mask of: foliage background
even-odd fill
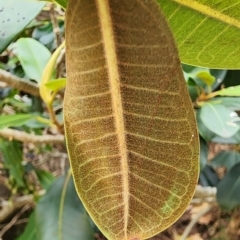
[[[104,239],[101,234],[87,214],[76,193],[71,176],[63,135],[62,104],[66,79],[63,42],[64,38],[64,10],[59,6],[50,3],[32,2],[26,7],[16,0],[9,1],[3,0],[0,4],[1,13],[0,18],[0,111],[0,202],[0,239],[9,240],[14,239],[18,240],[33,239],[45,240],[50,239]],[[154,239],[239,239],[240,235],[239,209],[240,201],[240,70],[216,70],[183,64],[183,71],[196,114],[201,144],[201,168],[198,191],[186,212],[177,223]]]

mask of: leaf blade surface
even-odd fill
[[[124,0],[120,4],[117,0],[103,1],[85,0],[83,1],[70,1],[67,10],[66,55],[68,80],[66,87],[64,110],[65,126],[69,152],[74,179],[78,193],[89,213],[103,233],[110,239],[143,239],[148,238],[163,230],[173,223],[182,214],[191,198],[197,181],[198,173],[198,165],[199,145],[194,114],[185,83],[173,38],[164,18],[160,13],[157,4],[153,1]]]

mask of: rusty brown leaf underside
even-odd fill
[[[194,114],[182,73],[181,67],[173,38],[168,26],[155,1],[149,0],[69,0],[66,16],[66,38],[67,84],[64,103],[64,113],[67,144],[75,183],[79,195],[90,215],[106,237],[112,240],[137,240],[149,238],[166,228],[179,218],[184,211],[192,197],[198,178],[198,167],[199,145]]]

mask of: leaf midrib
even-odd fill
[[[189,8],[194,10],[204,15],[215,19],[228,24],[235,27],[240,28],[240,21],[237,20],[237,19],[230,17],[222,12],[212,8],[208,6],[194,0],[172,0],[172,1]]]
[[[111,92],[112,100],[112,105],[115,122],[116,129],[118,137],[119,149],[121,157],[121,171],[123,188],[122,195],[123,193],[124,209],[124,233],[127,238],[127,229],[129,213],[129,193],[128,170],[127,148],[126,142],[124,121],[123,112],[122,100],[120,88],[120,78],[117,59],[115,41],[114,37],[112,20],[110,14],[110,7],[108,1],[96,0],[99,17],[105,52],[105,56],[107,64],[107,68],[109,77],[109,83]]]

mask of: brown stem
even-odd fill
[[[4,70],[0,69],[0,81],[7,83],[8,85],[21,91],[23,91],[30,94],[34,96],[40,96],[39,92],[39,88],[38,88],[37,84],[35,84],[31,82],[13,75],[10,73]]]
[[[12,129],[4,129],[0,130],[0,136],[4,138],[6,138],[10,140],[17,140],[23,142],[28,142],[36,144],[41,144],[45,143],[50,144],[63,144],[64,142],[64,136],[62,135],[55,135],[57,136],[49,135],[38,135],[28,134],[28,133]]]

